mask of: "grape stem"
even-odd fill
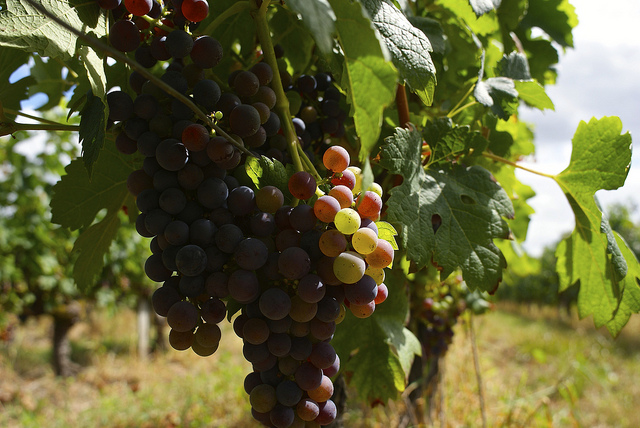
[[[177,29],[172,27],[171,27],[162,23],[162,18],[155,19],[146,15],[144,15],[140,17],[148,22],[152,27],[156,27],[161,29],[167,32],[171,32]]]
[[[297,149],[299,152],[302,161],[307,171],[311,173],[313,175],[317,182],[321,182],[322,178],[317,171],[313,164],[308,157],[307,157],[302,148],[301,145],[297,144]]]
[[[244,154],[251,156],[255,156],[241,144],[213,122],[209,116],[205,113],[193,102],[187,97],[151,73],[141,65],[127,56],[95,38],[81,32],[56,16],[39,4],[31,0],[26,0],[29,4],[41,13],[46,16],[90,45],[97,50],[101,51],[118,61],[124,62],[160,88],[169,95],[173,96],[189,107],[196,115],[200,119],[211,128],[219,135],[223,137]]]
[[[463,106],[461,106],[464,101],[472,94],[476,84],[472,84],[471,86],[465,94],[459,101],[450,111],[447,115],[448,118],[451,118],[466,108],[471,106],[472,105],[476,104],[476,102],[475,101],[468,103]]]
[[[305,171],[298,149],[299,144],[290,112],[288,99],[285,94],[280,77],[279,69],[272,42],[266,14],[267,9],[269,4],[269,0],[252,0],[252,9],[251,14],[255,22],[258,37],[263,53],[265,62],[272,68],[274,75],[272,82],[272,88],[276,94],[276,103],[275,110],[280,118],[286,140],[288,144],[288,152],[297,171]]]
[[[531,173],[541,176],[553,179],[557,178],[554,175],[548,174],[535,170],[525,167],[514,162],[499,156],[493,154],[488,152],[482,152],[482,156],[495,161],[504,163],[513,167],[518,168]]]
[[[3,108],[2,111],[9,114],[25,117],[45,124],[49,124],[53,126],[73,126],[77,127],[77,125],[67,125],[63,124],[40,117],[28,114],[24,112],[11,109],[7,108]]]
[[[228,18],[234,15],[243,11],[243,10],[251,7],[250,1],[246,0],[247,1],[239,1],[235,3],[230,7],[223,12],[210,23],[202,33],[203,34],[212,34],[219,25],[224,22],[228,20]]]

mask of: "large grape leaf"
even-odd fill
[[[355,388],[360,398],[371,404],[396,399],[399,393],[404,390],[407,378],[414,356],[421,354],[421,345],[417,339],[404,325],[408,309],[408,301],[405,289],[405,275],[401,268],[387,269],[385,282],[389,290],[389,298],[377,307],[373,315],[365,319],[358,319],[349,312],[336,332],[332,342],[341,360],[341,371]]]
[[[18,0],[6,0],[6,9],[0,11],[0,45],[24,50],[52,58],[59,57],[66,61],[75,54],[77,37],[71,32],[63,28],[41,13],[26,1]],[[74,28],[83,33],[91,33],[98,38],[105,36],[107,32],[106,19],[100,19],[105,13],[99,6],[97,2],[82,0],[34,0],[48,11],[64,20]]]
[[[95,164],[95,170],[91,179],[81,159],[75,159],[65,169],[66,173],[53,188],[54,193],[51,201],[52,221],[70,229],[83,229],[73,246],[73,252],[78,254],[73,270],[73,277],[80,289],[87,289],[93,285],[96,277],[102,271],[104,255],[109,251],[111,243],[116,236],[120,223],[118,212],[124,208],[131,216],[138,211],[134,199],[129,193],[126,184],[127,177],[135,168],[136,158],[119,153],[115,147],[113,135],[108,134],[107,144]],[[105,208],[107,213],[95,224],[96,215]]]
[[[361,160],[366,159],[373,148],[377,143],[382,123],[382,115],[385,107],[394,101],[397,78],[397,70],[388,60],[386,47],[382,45],[370,20],[366,17],[366,13],[358,2],[351,3],[343,0],[329,0],[337,17],[336,30],[338,38],[344,57],[344,68],[340,84],[347,93],[355,126],[361,145],[359,156]]]
[[[569,0],[538,0],[529,2],[529,6],[521,24],[523,28],[531,28],[536,27],[544,31],[556,42],[565,47],[573,47],[572,29],[578,24],[578,18],[575,12],[575,7],[570,4]]]
[[[400,10],[385,0],[364,0],[363,3],[371,17],[372,21],[382,36],[392,56],[393,63],[399,71],[401,76],[405,80],[412,91],[417,94],[426,105],[432,105],[436,82],[436,69],[430,55],[433,50],[429,40],[422,31],[412,25]]]
[[[446,277],[458,267],[462,269],[464,279],[470,287],[493,292],[499,284],[506,262],[502,254],[492,241],[497,238],[505,239],[509,237],[509,229],[503,217],[512,218],[515,214],[508,196],[487,170],[479,166],[465,167],[460,165],[449,169],[424,169],[421,160],[422,137],[416,129],[407,130],[398,128],[393,136],[388,138],[382,147],[379,164],[394,174],[401,174],[404,179],[401,185],[390,190],[387,213],[388,221],[401,226],[401,239],[409,259],[419,267],[435,262],[442,270],[442,275]]]
[[[599,327],[611,321],[614,313],[618,307],[623,291],[621,280],[628,272],[628,263],[637,263],[634,259],[625,261],[617,242],[607,221],[603,216],[595,198],[595,192],[600,189],[613,190],[623,185],[627,175],[631,159],[631,137],[629,133],[621,135],[622,123],[618,117],[606,117],[599,120],[594,118],[587,123],[581,122],[572,140],[573,149],[569,166],[554,178],[564,192],[575,215],[576,227],[570,236],[562,241],[555,252],[558,259],[557,268],[562,291],[577,282],[581,283],[578,299],[578,311],[581,318],[593,314],[595,324]]]
[[[106,209],[110,212],[117,212],[125,203],[128,193],[126,182],[130,173],[135,170],[137,158],[119,153],[115,147],[113,134],[107,134],[107,143],[95,165],[92,179],[90,179],[81,159],[74,159],[65,169],[66,174],[53,188],[53,195],[51,203],[53,222],[73,230],[88,227],[93,223],[99,211]],[[130,212],[138,210],[135,206],[128,206]]]
[[[321,51],[327,54],[332,51],[334,43],[333,35],[336,17],[330,5],[327,0],[316,0],[312,1],[304,0],[288,0],[285,4],[300,15],[304,24],[313,36],[317,45]]]

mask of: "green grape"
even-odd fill
[[[342,208],[336,215],[334,219],[334,223],[337,229],[341,232],[346,235],[350,235],[357,231],[360,227],[361,223],[361,219],[358,213],[354,210],[350,208]]]
[[[363,277],[366,267],[365,261],[361,255],[353,251],[346,251],[335,258],[333,266],[334,273],[340,281],[346,284],[353,284],[360,280]]]
[[[355,250],[360,254],[364,255],[369,254],[375,250],[378,244],[378,239],[377,235],[374,230],[367,227],[358,229],[353,235],[352,238],[352,245]]]
[[[371,276],[375,281],[378,286],[382,284],[384,281],[385,277],[385,273],[383,268],[375,268],[371,266],[367,266],[366,271],[365,269],[365,274]]]

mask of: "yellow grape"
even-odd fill
[[[349,308],[355,317],[359,318],[367,318],[372,315],[375,310],[376,305],[374,301],[364,305],[357,305],[351,304]]]
[[[352,245],[355,250],[360,254],[364,255],[369,254],[375,250],[378,244],[378,238],[376,232],[368,227],[358,229],[353,235],[352,238]]]
[[[342,283],[349,284],[353,284],[360,280],[364,275],[366,264],[364,258],[354,251],[345,251],[334,259],[333,270],[335,275]]]
[[[376,268],[368,265],[365,271],[365,274],[371,276],[375,281],[378,286],[382,284],[384,281],[385,277],[385,273],[383,268]]]
[[[380,184],[379,184],[375,182],[370,186],[369,190],[372,191],[382,197],[383,193],[383,190]]]
[[[353,166],[351,166],[346,169],[350,170],[354,175],[356,180],[353,190],[352,188],[352,193],[355,195],[359,194],[362,190],[362,171],[359,167]]]
[[[337,229],[341,232],[346,235],[351,235],[359,229],[361,224],[361,220],[360,216],[357,211],[350,208],[343,208],[336,214],[334,219],[334,223]]]

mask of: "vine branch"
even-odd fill
[[[28,118],[42,123],[49,124],[53,126],[62,126],[66,125],[44,118],[28,114],[24,112],[6,108],[3,108],[3,112],[17,116],[20,116]],[[71,126],[73,125],[68,125]]]
[[[205,29],[201,34],[212,34],[219,25],[224,22],[230,17],[242,11],[251,7],[250,0],[245,0],[243,1],[239,1],[235,3],[215,18]]]
[[[31,0],[26,0],[30,5],[40,12],[96,49],[103,52],[116,60],[127,64],[168,94],[176,98],[191,109],[196,115],[200,119],[216,132],[219,135],[223,137],[239,150],[250,157],[254,155],[240,143],[233,138],[221,128],[214,123],[209,116],[202,111],[196,104],[187,97],[154,75],[141,65],[124,54],[118,51],[97,39],[81,32],[62,20],[40,5]]]
[[[405,85],[401,84],[398,84],[396,94],[396,105],[398,113],[400,125],[401,127],[406,128],[408,123],[410,122],[410,115],[407,95]]]
[[[281,121],[281,123],[288,146],[288,152],[297,171],[305,171],[297,146],[299,145],[298,138],[292,120],[289,107],[289,101],[285,94],[280,77],[279,69],[273,46],[266,16],[267,8],[269,4],[269,0],[252,0],[252,5],[253,9],[251,13],[255,23],[258,37],[263,53],[265,61],[273,70],[274,77],[271,86],[276,94],[276,104],[275,109]]]

